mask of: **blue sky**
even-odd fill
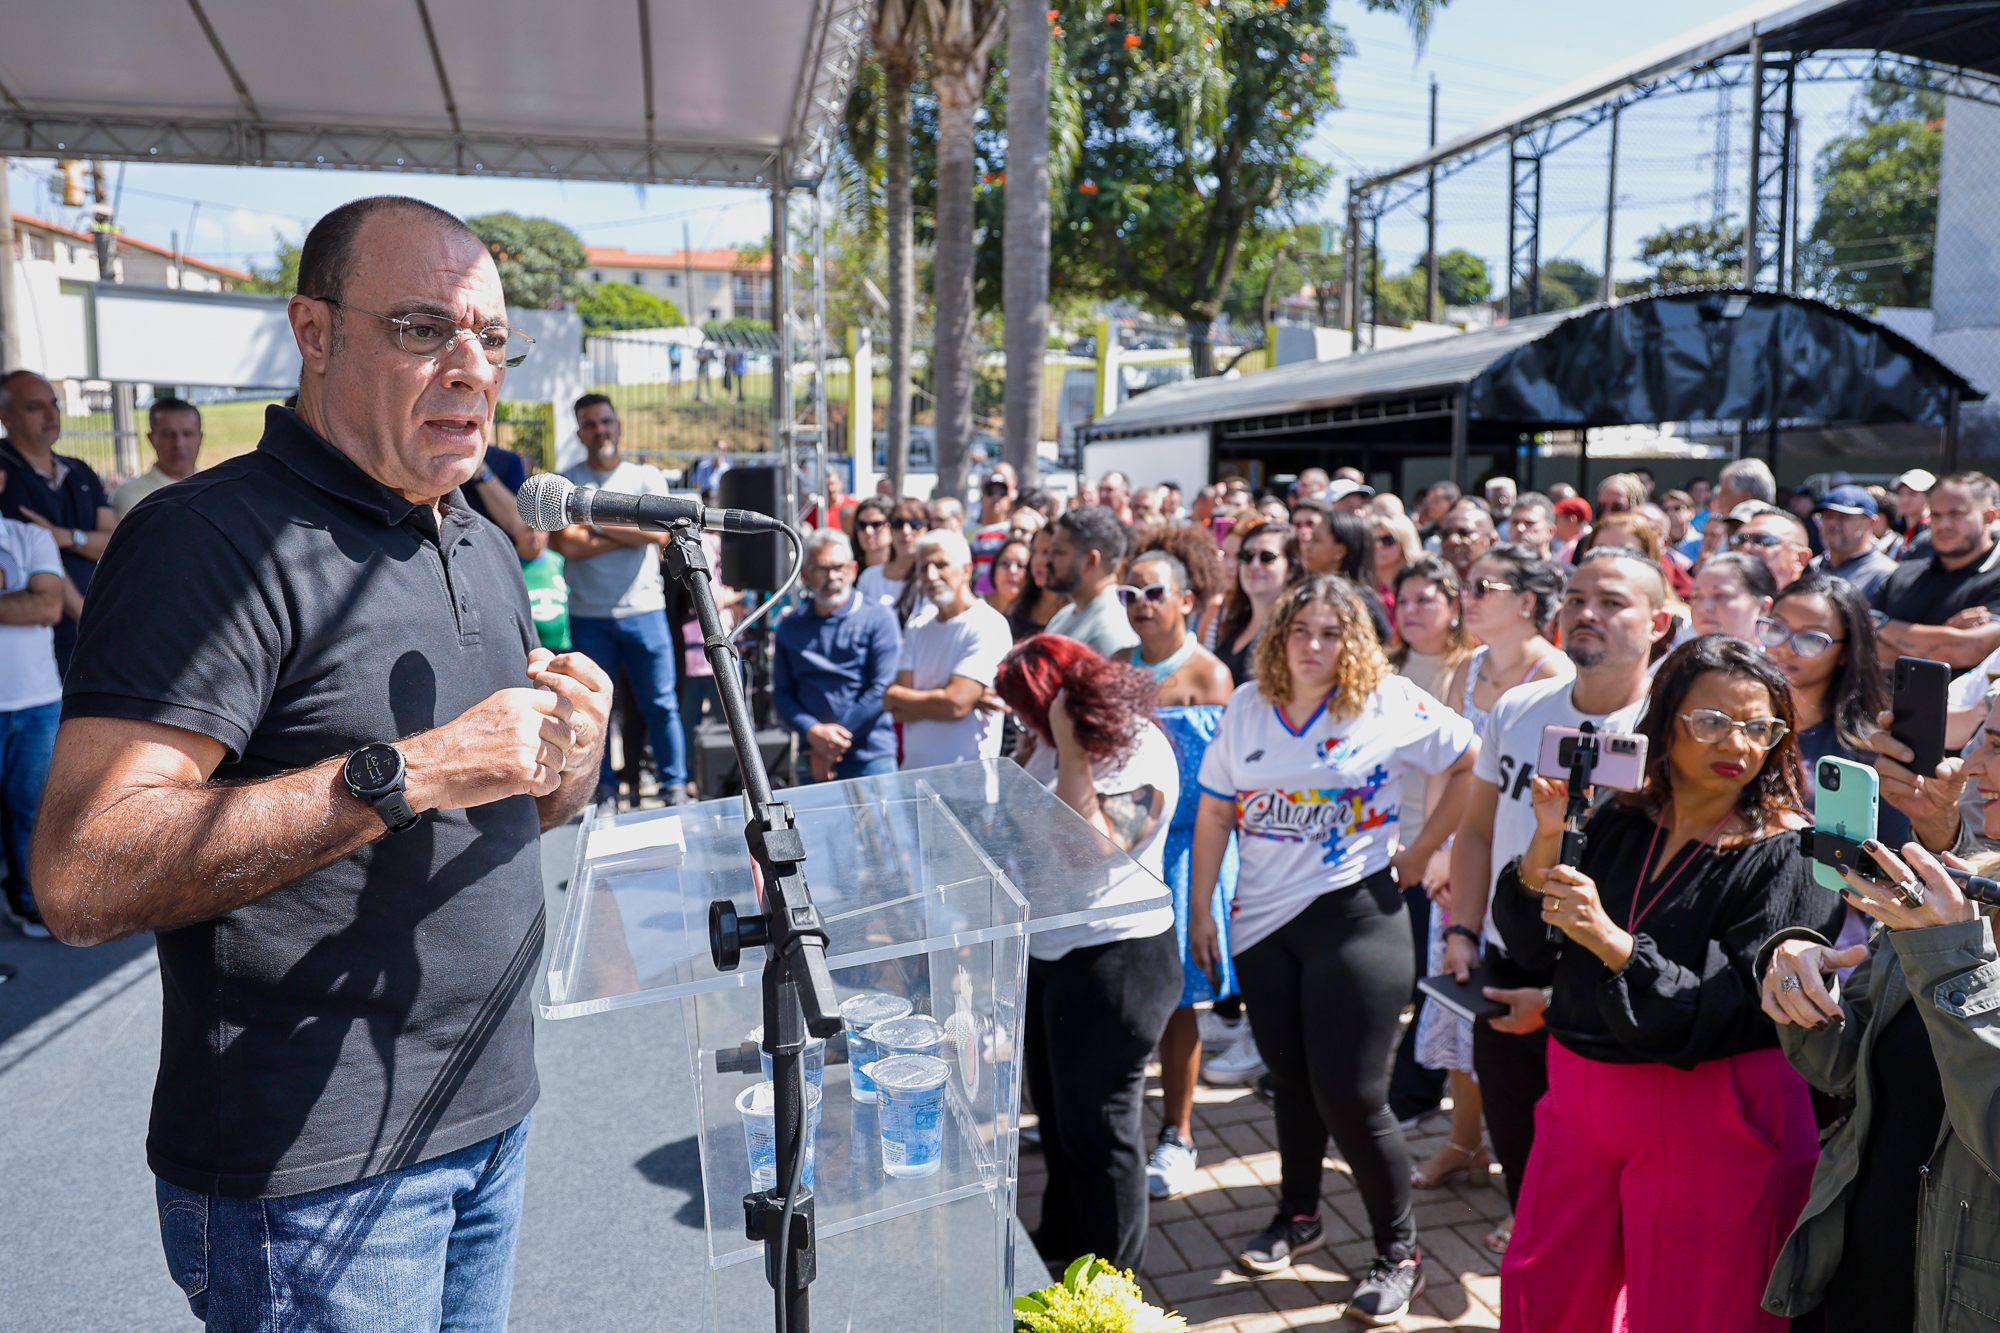
[[[1426,50],[1417,54],[1403,20],[1342,0],[1333,7],[1357,48],[1339,71],[1344,108],[1325,119],[1315,149],[1343,174],[1406,161],[1424,148],[1429,80],[1434,73],[1441,86],[1440,134],[1446,138],[1528,98],[1739,8],[1738,0],[1687,0],[1659,6],[1616,0],[1455,0],[1439,14]],[[298,238],[312,219],[346,199],[377,191],[408,192],[465,215],[501,209],[555,217],[574,227],[587,242],[645,251],[678,250],[684,222],[697,248],[758,239],[768,231],[766,204],[753,192],[327,171],[189,167],[134,163],[125,170],[119,217],[128,232],[166,246],[177,231],[188,249],[203,257],[240,266],[269,262],[279,237]],[[1628,117],[1621,153],[1620,271],[1630,272],[1632,241],[1655,226],[1708,215],[1716,98],[1673,98]],[[1595,134],[1568,149],[1545,176],[1544,256],[1567,254],[1598,267],[1603,243],[1604,148]],[[1469,170],[1441,190],[1441,245],[1466,247],[1497,262],[1505,246],[1505,172],[1489,164]],[[1809,148],[1843,126],[1852,88],[1830,84],[1802,95]],[[45,191],[50,163],[16,159],[8,180],[14,208],[45,216],[60,213]],[[1421,219],[1411,214],[1383,220],[1384,255],[1393,268],[1407,264],[1423,246]],[[1732,144],[1734,211],[1740,214],[1744,148],[1740,101]],[[1325,202],[1325,216],[1339,216],[1345,180]]]

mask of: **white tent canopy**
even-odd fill
[[[268,166],[311,166],[652,183],[771,187],[783,159],[789,183],[815,182],[840,114],[867,9],[859,0],[572,0],[555,5],[514,0],[342,0],[312,5],[229,0],[69,0],[62,4],[15,6],[0,53],[0,155]]]

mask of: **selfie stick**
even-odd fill
[[[1587,844],[1583,828],[1591,807],[1590,780],[1599,756],[1599,741],[1592,723],[1585,721],[1578,727],[1582,734],[1575,739],[1569,767],[1568,796],[1557,864],[1576,868]],[[1553,923],[1546,927],[1549,942],[1561,942],[1565,937],[1564,932]]]

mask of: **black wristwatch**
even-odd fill
[[[343,779],[352,795],[370,805],[381,817],[390,832],[401,832],[414,826],[421,820],[406,796],[406,761],[401,751],[392,744],[376,743],[362,747],[349,755],[342,769]]]
[[[1477,947],[1483,947],[1483,940],[1479,933],[1461,924],[1454,923],[1444,927],[1440,933],[1442,937],[1448,937],[1455,934],[1462,935],[1470,941]]]

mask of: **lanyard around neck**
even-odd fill
[[[1654,853],[1665,829],[1658,823],[1642,863],[1640,879],[1635,887],[1632,907],[1628,909],[1628,933],[1636,933],[1637,926],[1687,869],[1701,852],[1707,849],[1716,835],[1734,812],[1728,810],[1687,855],[1676,870],[1670,875],[1643,907],[1639,907],[1639,897],[1644,888],[1647,874],[1652,868]]]

